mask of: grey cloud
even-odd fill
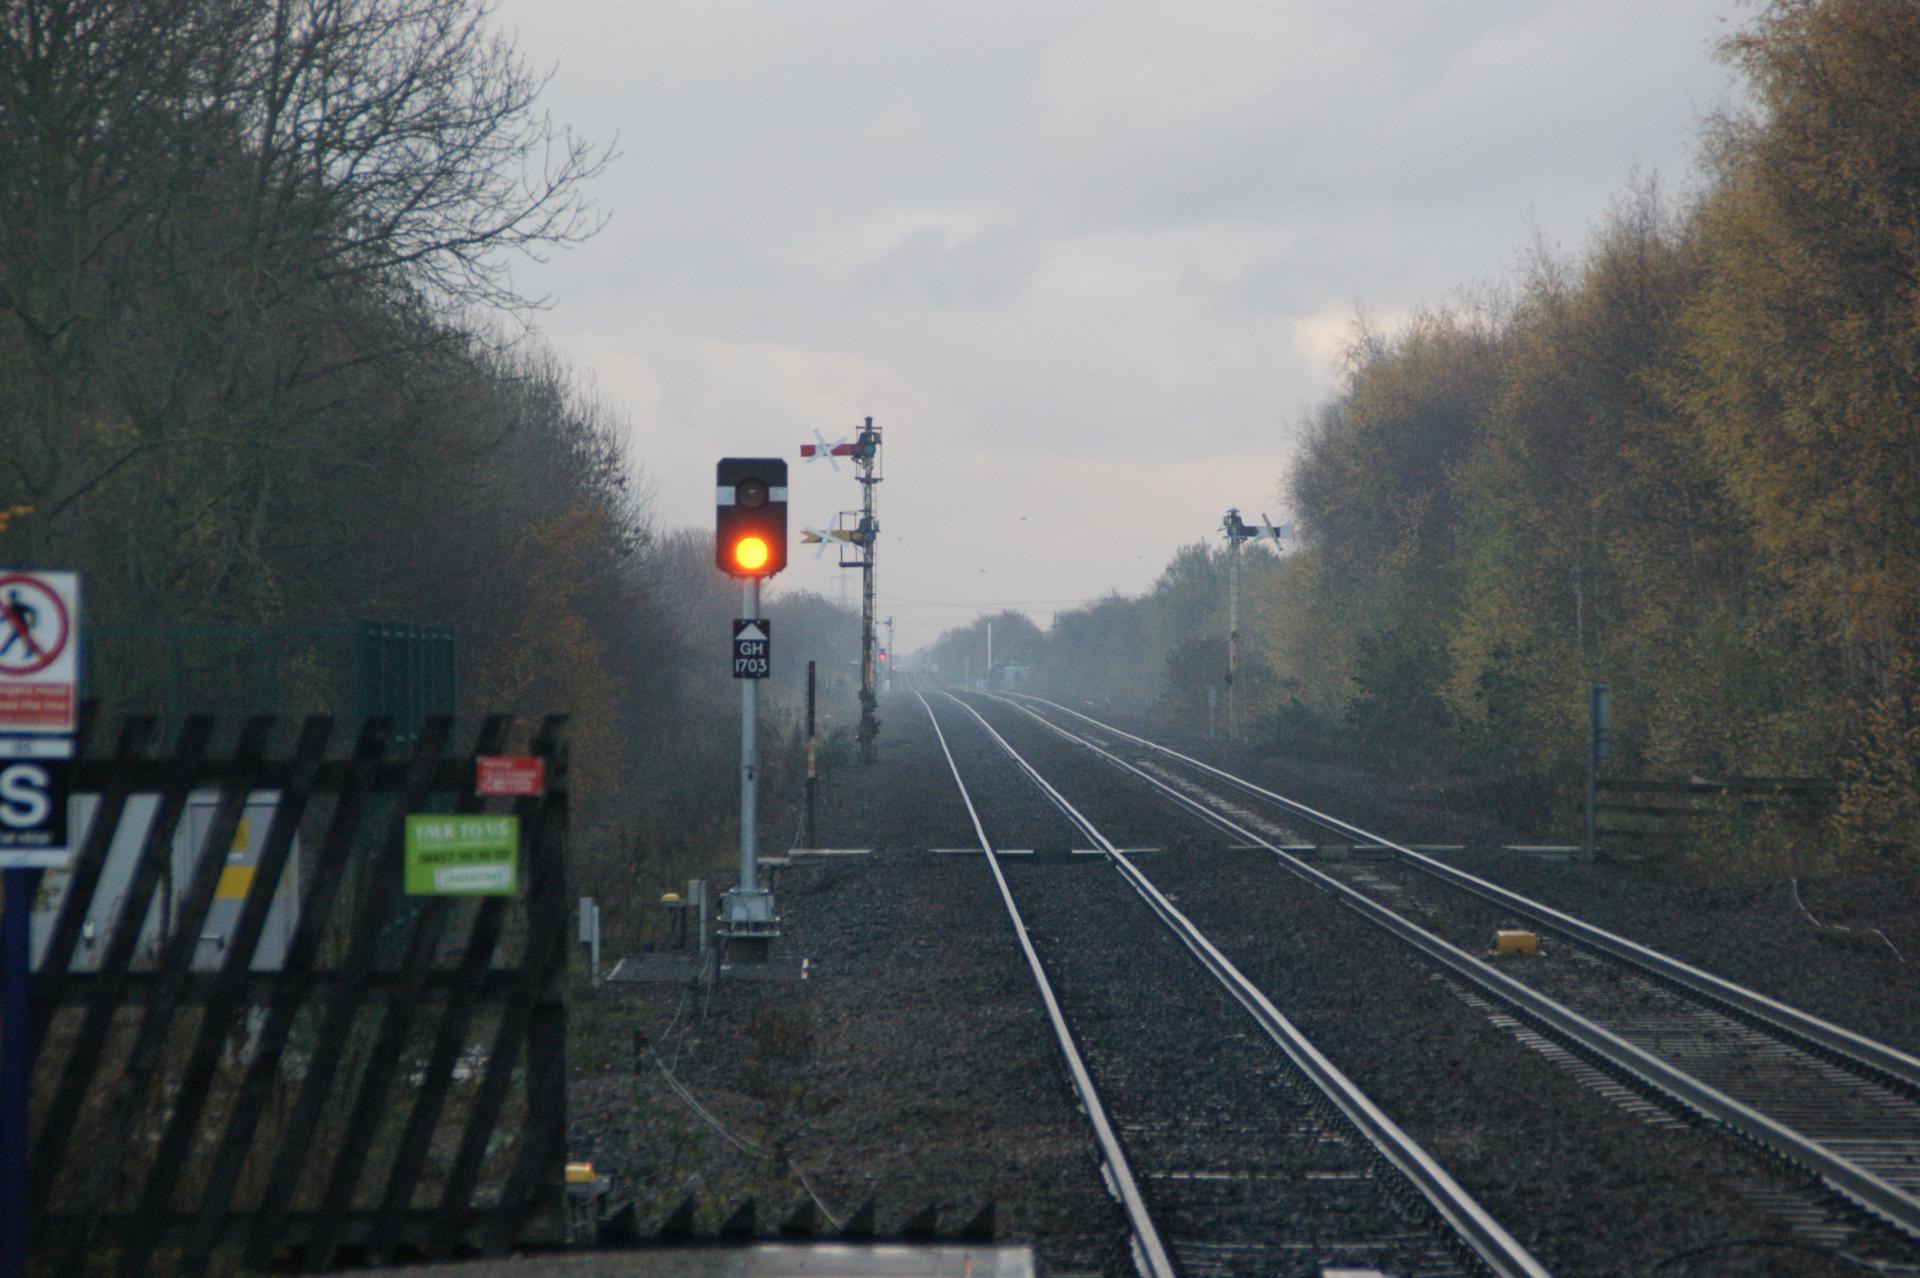
[[[532,63],[557,68],[544,105],[594,138],[620,133],[625,158],[597,188],[615,220],[599,240],[521,271],[526,288],[558,297],[553,329],[578,336],[577,361],[615,350],[646,370],[625,387],[617,360],[600,371],[605,393],[635,405],[635,438],[668,524],[705,520],[711,499],[709,446],[783,448],[871,413],[899,432],[886,497],[918,572],[959,571],[940,548],[976,546],[976,504],[932,500],[906,513],[914,475],[950,485],[961,450],[980,476],[1025,477],[1044,453],[1060,518],[1085,525],[1110,518],[1115,499],[1139,501],[1141,545],[1084,571],[1130,590],[1157,566],[1142,550],[1213,527],[1224,499],[1259,501],[1272,491],[1288,425],[1326,389],[1325,337],[1356,304],[1385,317],[1446,302],[1454,289],[1499,274],[1540,233],[1572,248],[1605,213],[1636,161],[1679,179],[1692,151],[1696,110],[1711,108],[1731,77],[1706,54],[1734,0],[1275,0],[1259,4],[779,3],[501,0]],[[1177,495],[1090,493],[1058,482],[1081,456],[1155,494],[1170,467],[1184,467]],[[1022,581],[1017,543],[998,546],[1012,598],[1098,592],[1059,581]]]
[[[854,276],[849,287],[850,294],[917,298],[939,308],[993,308],[1010,302],[1029,281],[1042,256],[1041,237],[1030,224],[999,222],[971,235],[959,236],[940,226],[923,225],[908,233],[880,258]]]

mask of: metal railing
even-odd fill
[[[188,715],[211,714],[234,720],[248,714],[268,714],[290,719],[309,714],[330,714],[345,718],[387,717],[395,725],[391,744],[401,750],[411,745],[428,715],[457,713],[457,636],[453,627],[361,620],[345,623],[262,626],[220,623],[180,624],[108,623],[88,626],[82,649],[84,694],[109,714],[147,714],[157,718],[161,739],[172,739]]]

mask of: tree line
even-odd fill
[[[1637,178],[1578,255],[1537,251],[1520,280],[1489,298],[1429,310],[1392,333],[1356,321],[1341,389],[1309,415],[1283,492],[1304,533],[1300,548],[1250,574],[1243,628],[1257,665],[1245,689],[1261,732],[1280,741],[1337,739],[1384,768],[1533,781],[1538,799],[1564,798],[1583,758],[1587,684],[1613,685],[1617,771],[1645,776],[1828,776],[1846,783],[1836,824],[1846,846],[1867,852],[1920,848],[1920,9],[1906,0],[1774,0],[1720,50],[1750,86],[1752,109],[1708,121],[1696,194],[1676,200],[1654,178]],[[1100,664],[1035,659],[1068,695],[1153,699],[1191,720],[1194,667],[1216,682],[1225,665],[1221,548],[1185,547],[1150,593],[1058,615],[1040,647],[1115,644],[1112,681],[1093,675]],[[1190,613],[1178,601],[1189,590],[1206,603]]]
[[[528,324],[541,302],[514,289],[512,262],[578,243],[601,226],[590,185],[615,154],[554,123],[538,105],[542,84],[473,0],[6,0],[0,14],[0,562],[83,572],[89,621],[279,626],[371,618],[457,627],[463,712],[570,713],[579,886],[611,903],[610,920],[631,921],[661,885],[728,862],[733,814],[713,778],[734,776],[724,618],[737,601],[712,563],[711,534],[657,529],[620,415],[540,345]],[[794,600],[797,660],[852,623],[823,601]]]

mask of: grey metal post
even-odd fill
[[[757,890],[756,831],[757,807],[757,735],[758,679],[740,679],[742,688],[741,771],[741,831],[739,892],[750,893]],[[758,620],[761,582],[758,577],[748,577],[743,580],[743,607],[746,620]]]
[[[1600,763],[1610,756],[1610,684],[1593,683],[1589,689],[1589,735],[1585,795],[1585,849],[1587,861],[1594,862],[1597,856],[1596,816],[1597,778]]]
[[[600,910],[593,898],[581,897],[579,901],[579,941],[588,951],[590,977],[595,981],[599,980],[600,958]]]

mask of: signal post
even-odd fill
[[[876,660],[884,663],[888,656],[876,646],[876,586],[874,568],[880,526],[875,513],[875,485],[883,481],[879,458],[883,434],[869,415],[853,440],[830,443],[816,430],[817,444],[801,446],[801,456],[808,460],[825,459],[838,470],[837,457],[852,458],[864,494],[856,525],[851,528],[836,526],[831,532],[804,530],[804,540],[813,545],[831,540],[844,543],[839,567],[860,569],[863,577],[862,598],[860,721],[857,736],[861,764],[873,764],[880,723],[877,717]],[[855,547],[855,558],[847,559],[845,547]],[[856,512],[841,512],[840,522],[852,517]]]
[[[879,471],[880,429],[874,426],[872,417],[867,417],[856,439],[854,455],[858,481],[863,487],[862,511],[856,540],[863,550],[860,563],[863,573],[861,719],[857,735],[860,762],[865,766],[875,761],[875,743],[881,726],[876,713],[875,649],[876,597],[875,564],[879,527],[875,512],[875,487],[883,478]]]
[[[761,959],[780,928],[771,892],[760,879],[757,861],[757,722],[759,681],[769,676],[771,667],[770,623],[760,617],[760,583],[785,567],[787,558],[787,467],[784,459],[726,458],[718,462],[716,492],[716,566],[742,581],[743,617],[733,622],[733,677],[742,681],[740,875],[736,890],[722,894],[717,931],[728,943],[731,957]]]
[[[1237,508],[1230,508],[1223,519],[1222,528],[1229,547],[1229,613],[1227,643],[1227,668],[1225,673],[1228,707],[1228,738],[1235,741],[1239,740],[1237,672],[1240,631],[1238,590],[1240,546],[1244,541],[1265,539],[1273,542],[1276,550],[1292,532],[1292,524],[1284,524],[1278,528],[1263,514],[1258,528],[1247,525],[1241,518]],[[1209,734],[1212,734],[1211,699],[1209,713]]]

